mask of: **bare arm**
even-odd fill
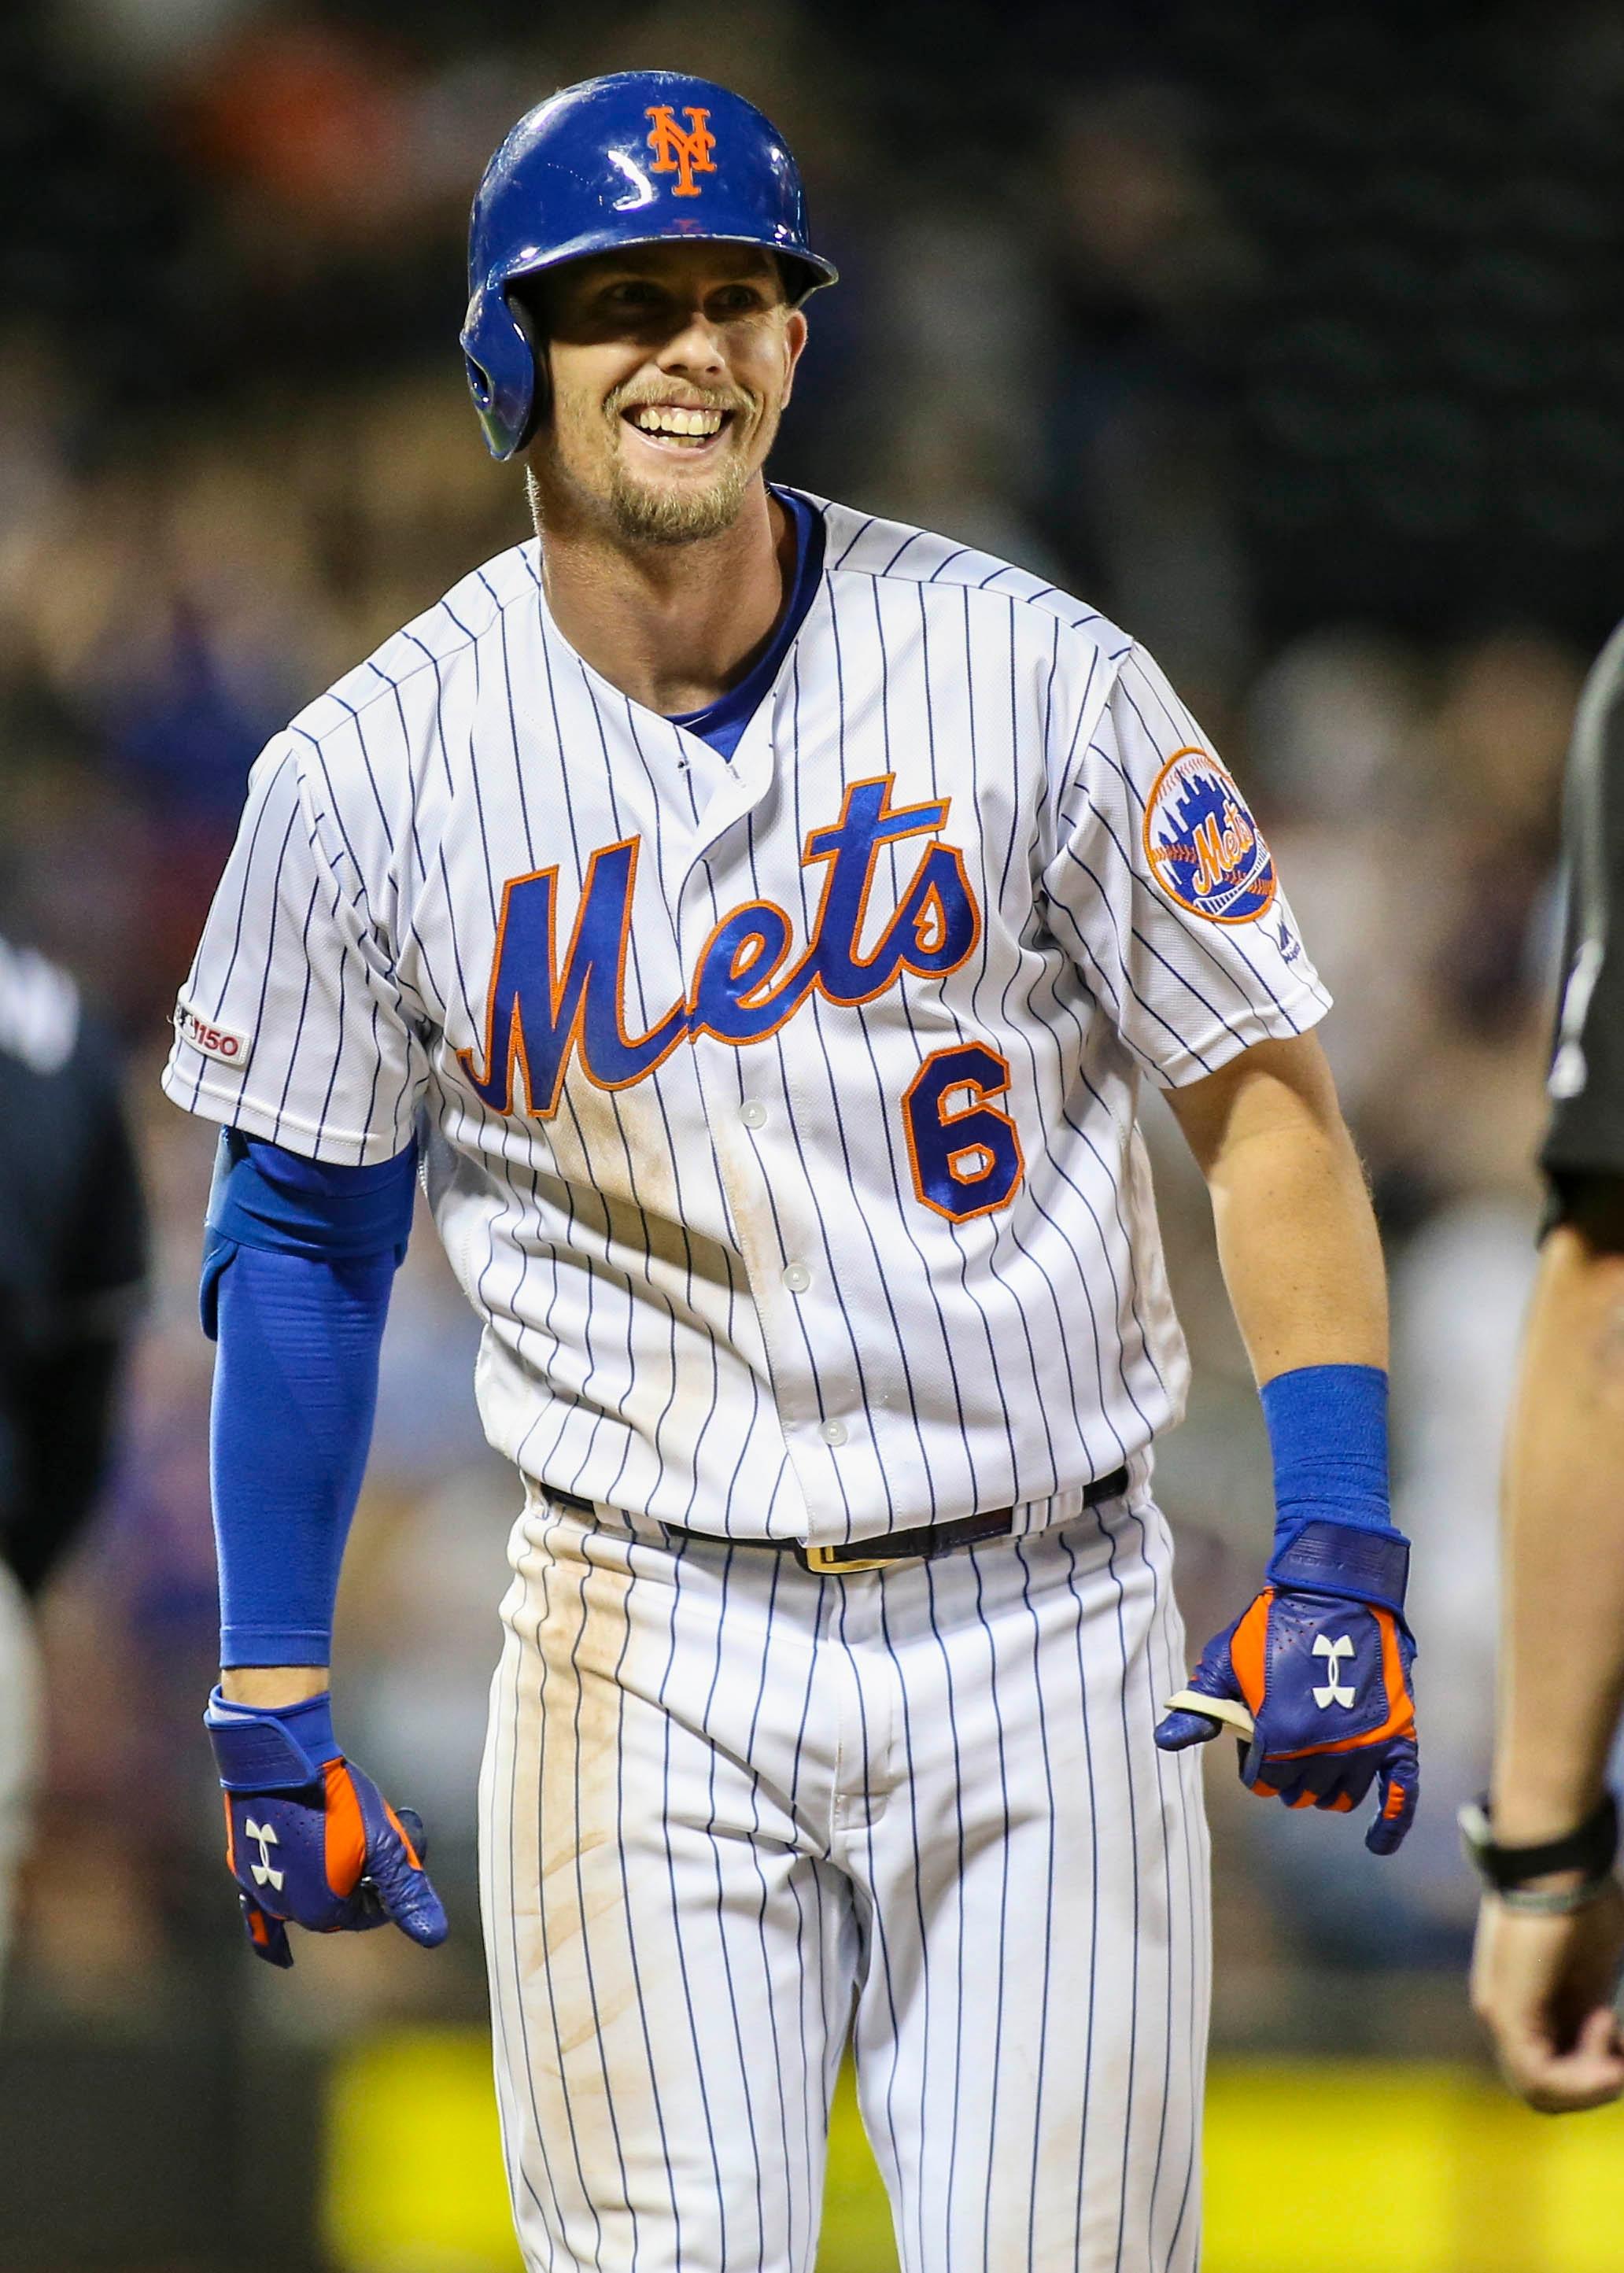
[[[1284,1371],[1321,1364],[1359,1364],[1385,1369],[1388,1361],[1386,1289],[1379,1238],[1360,1164],[1344,1123],[1323,1051],[1312,1035],[1259,1044],[1211,1076],[1169,1093],[1169,1102],[1209,1187],[1220,1257],[1233,1310],[1260,1386]]]
[[[1170,1100],[1209,1189],[1229,1296],[1262,1393],[1274,1469],[1275,1535],[1264,1585],[1237,1621],[1211,1639],[1154,1733],[1164,1751],[1210,1741],[1226,1721],[1242,1735],[1241,1779],[1257,1794],[1288,1804],[1350,1812],[1376,1783],[1380,1797],[1365,1842],[1373,1853],[1395,1852],[1413,1821],[1419,1787],[1408,1632],[1402,1621],[1408,1545],[1392,1527],[1387,1499],[1387,1317],[1380,1246],[1365,1185],[1323,1054],[1312,1037],[1263,1043]],[[1356,1687],[1324,1682],[1324,1663],[1364,1652]],[[1350,1739],[1325,1713],[1361,1703],[1365,1716]]]
[[[1505,1574],[1498,1739],[1493,1791],[1495,1833],[1504,1844],[1534,1844],[1565,1834],[1596,1807],[1624,1692],[1624,1191],[1554,1229],[1545,1243],[1530,1321],[1507,1464],[1503,1539]]]
[[[1494,1835],[1508,1847],[1540,1845],[1573,1831],[1598,1804],[1624,1691],[1624,1182],[1589,1178],[1571,1217],[1546,1239],[1528,1328],[1507,1465],[1503,1531],[1504,1572],[1498,1739],[1492,1787]],[[1624,1947],[1624,1902],[1615,1887],[1575,1912],[1548,1917],[1514,1911],[1491,1894],[1483,1901],[1473,1969],[1473,1999],[1511,2086],[1534,2106],[1551,2113],[1599,2105],[1624,2092],[1624,2044],[1612,2006]],[[1573,1887],[1575,1872],[1539,1882],[1555,1891]]]

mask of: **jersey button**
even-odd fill
[[[812,1275],[808,1267],[802,1262],[793,1262],[782,1272],[782,1282],[788,1290],[798,1294],[806,1292],[810,1287]]]
[[[740,1106],[740,1119],[746,1127],[757,1130],[765,1125],[768,1117],[766,1106],[758,1100],[749,1099]]]
[[[843,1422],[835,1418],[821,1423],[819,1433],[822,1440],[832,1449],[845,1444],[847,1439],[847,1429]]]

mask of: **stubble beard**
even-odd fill
[[[616,431],[611,442],[606,484],[602,487],[583,480],[567,463],[554,437],[550,453],[553,479],[572,495],[588,520],[597,521],[624,544],[671,547],[720,536],[735,523],[765,450],[753,464],[741,454],[732,454],[703,488],[685,482],[670,485],[637,478],[628,469],[620,436]],[[539,534],[546,516],[543,489],[533,468],[527,470],[527,487],[533,517]],[[776,433],[778,416],[764,409],[762,421],[768,449]]]
[[[730,459],[705,488],[668,488],[633,478],[617,451],[612,470],[606,506],[617,536],[627,543],[667,546],[702,541],[721,536],[737,519],[754,470],[740,457]]]

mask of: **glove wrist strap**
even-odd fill
[[[1316,1519],[1303,1525],[1273,1554],[1266,1576],[1276,1587],[1298,1592],[1337,1595],[1403,1613],[1410,1544],[1401,1533]]]
[[[247,1706],[226,1699],[216,1685],[204,1717],[222,1786],[228,1790],[261,1791],[299,1788],[318,1781],[327,1762],[342,1756],[333,1730],[331,1694],[328,1691],[289,1707],[269,1708]]]

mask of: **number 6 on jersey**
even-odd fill
[[[1025,1162],[1013,1119],[987,1101],[1009,1089],[1008,1062],[984,1044],[965,1044],[937,1051],[927,1058],[902,1096],[902,1108],[915,1193],[926,1206],[953,1221],[965,1221],[1006,1206],[1022,1179]]]

